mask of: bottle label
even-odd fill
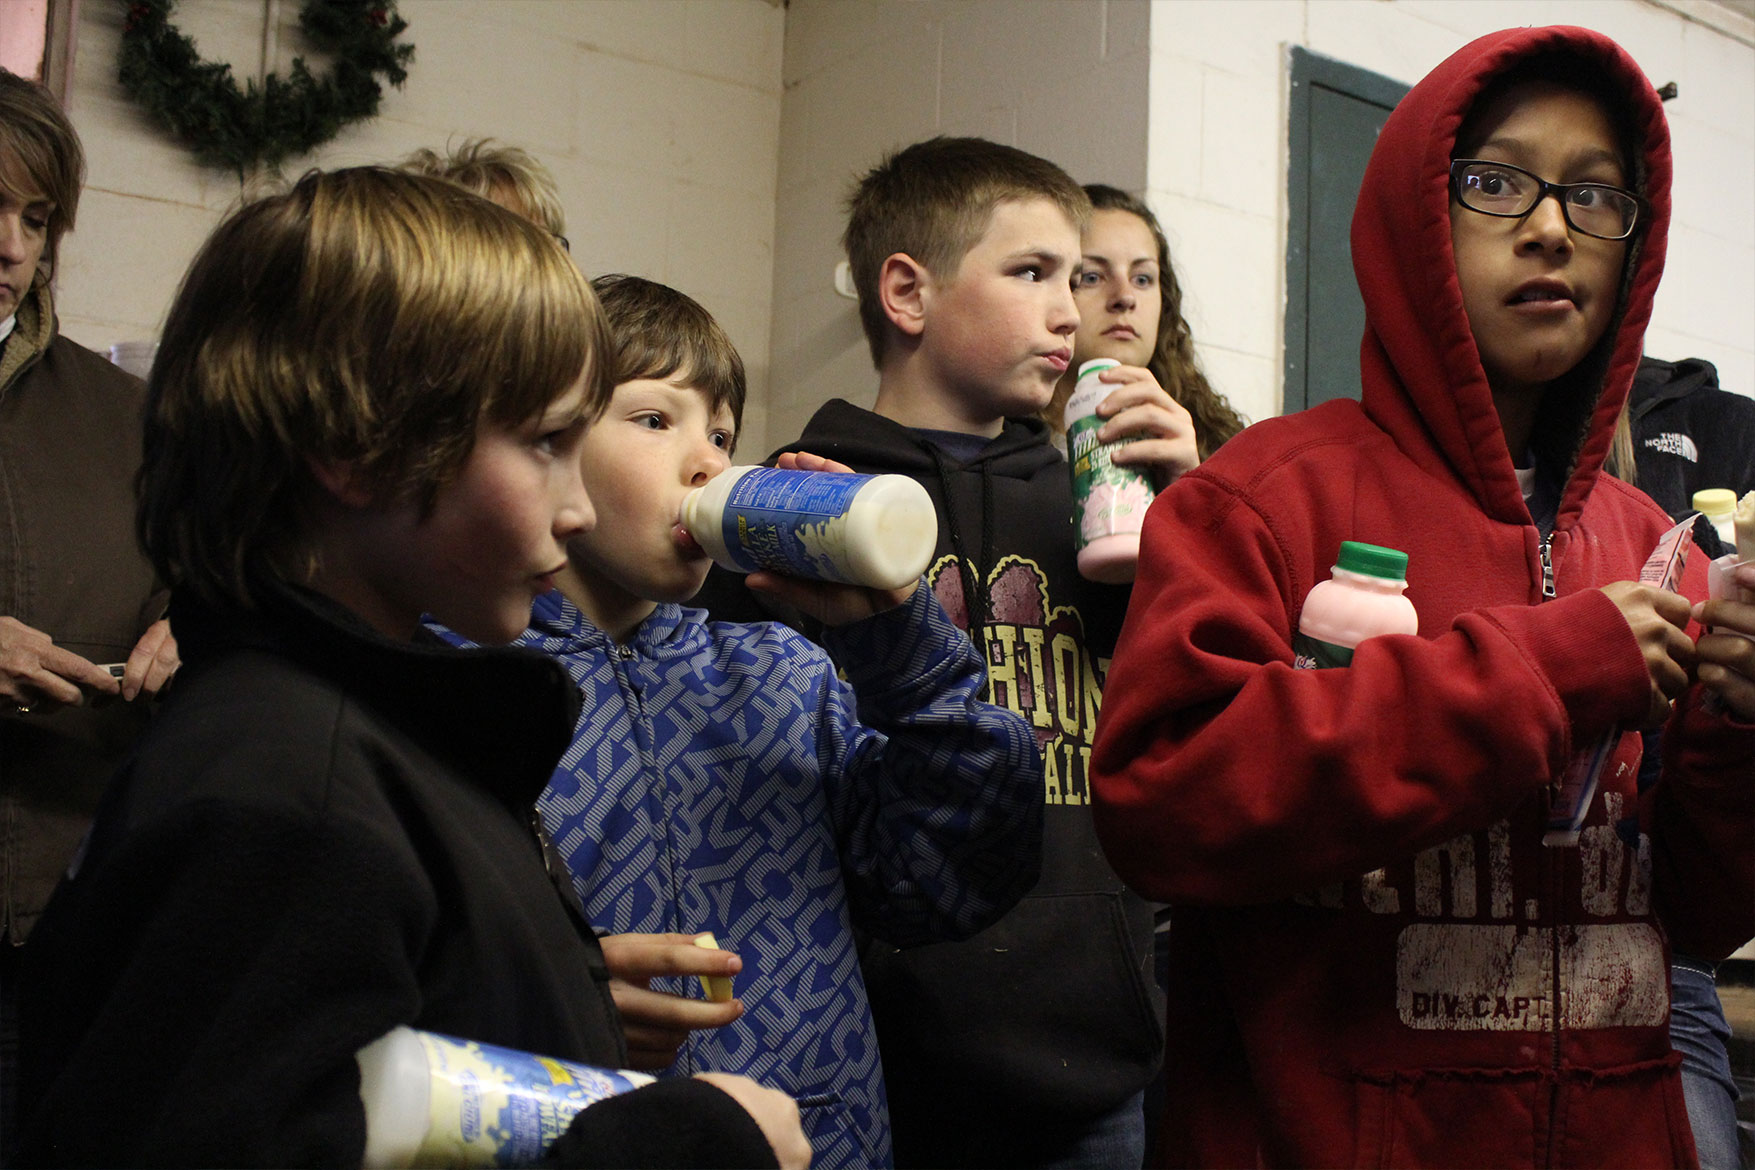
[[[600,1100],[649,1084],[654,1078],[637,1072],[598,1068],[416,1030],[426,1051],[429,1073],[429,1124],[413,1164],[460,1166],[527,1166],[536,1164],[577,1113]]]
[[[1066,432],[1068,458],[1071,466],[1075,549],[1082,549],[1096,539],[1115,534],[1140,532],[1154,493],[1149,478],[1138,470],[1113,464],[1112,452],[1129,440],[1106,444],[1097,440],[1097,430],[1107,421],[1091,413],[1071,423]]]
[[[1313,638],[1301,632],[1293,636],[1294,667],[1301,669],[1316,669],[1349,666],[1354,655],[1354,649]]]
[[[722,511],[721,526],[726,549],[739,568],[746,572],[764,569],[818,580],[853,583],[844,567],[848,562],[845,518],[857,492],[875,477],[866,475],[834,474],[775,468],[756,468],[742,475],[732,486]]]

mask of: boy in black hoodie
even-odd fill
[[[937,138],[903,149],[863,176],[853,195],[844,239],[879,380],[872,411],[835,398],[819,409],[792,450],[818,453],[866,473],[902,473],[922,481],[938,506],[941,545],[926,578],[986,659],[992,700],[1030,718],[1043,749],[1046,816],[1042,877],[1033,892],[997,924],[968,940],[901,950],[872,942],[862,956],[884,1061],[898,1166],[1139,1165],[1144,1147],[1141,1094],[1161,1058],[1161,1009],[1151,972],[1153,907],[1125,888],[1104,860],[1092,828],[1086,775],[1091,734],[1128,591],[1087,581],[1076,573],[1069,471],[1038,417],[1069,362],[1079,315],[1071,290],[1090,204],[1082,189],[1056,165],[1013,148],[978,139]],[[1143,370],[1117,378],[1100,439],[1136,437],[1115,460],[1149,468],[1163,484],[1197,462],[1190,416]],[[721,617],[753,616],[734,581],[717,572],[697,601]]]

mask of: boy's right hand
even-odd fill
[[[1690,603],[1682,596],[1634,581],[1618,581],[1602,587],[1601,591],[1616,604],[1635,635],[1647,666],[1650,684],[1650,700],[1644,726],[1657,727],[1667,718],[1670,702],[1683,694],[1689,685],[1695,660],[1695,645],[1684,632],[1691,613]]]
[[[802,1129],[797,1103],[784,1092],[764,1087],[745,1076],[712,1072],[697,1074],[697,1078],[712,1084],[732,1097],[755,1121],[774,1150],[780,1170],[806,1170],[812,1159],[812,1148]]]
[[[741,960],[731,951],[705,949],[694,944],[695,935],[682,933],[647,934],[631,933],[606,935],[599,939],[611,978],[611,992],[624,1023],[632,1068],[658,1071],[674,1063],[678,1050],[692,1030],[722,1027],[743,1015],[743,1006],[737,998],[721,1004],[652,990],[649,982],[656,977],[731,977],[741,970]]]

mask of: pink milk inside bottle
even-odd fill
[[[1293,644],[1296,667],[1319,668],[1349,665],[1358,643],[1381,634],[1417,634],[1417,617],[1411,601],[1404,596],[1408,558],[1405,552],[1360,542],[1343,541],[1330,579],[1315,585],[1306,598]]]

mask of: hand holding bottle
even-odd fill
[[[1645,661],[1650,681],[1649,703],[1643,726],[1658,726],[1667,718],[1670,702],[1684,693],[1690,683],[1696,658],[1695,643],[1686,636],[1684,629],[1691,615],[1691,608],[1687,599],[1677,594],[1632,581],[1620,581],[1603,586],[1601,590],[1617,607],[1633,632]]]
[[[781,1170],[806,1170],[812,1160],[812,1150],[808,1138],[804,1135],[796,1102],[785,1093],[767,1088],[744,1076],[720,1073],[701,1073],[696,1078],[706,1081],[730,1095],[755,1120],[774,1151]]]

